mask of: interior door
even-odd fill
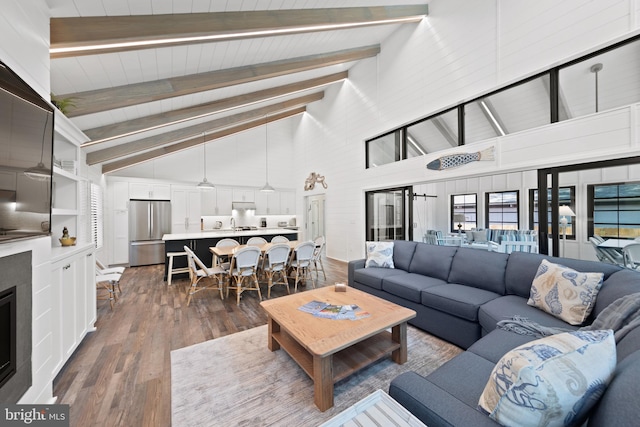
[[[366,193],[366,240],[371,241],[406,240],[412,240],[412,228],[407,226],[412,220],[412,210],[411,201],[412,187],[399,188],[373,191]]]

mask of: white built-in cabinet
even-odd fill
[[[263,192],[257,191],[255,194],[256,211],[256,215],[275,215],[280,214],[280,203],[281,197],[280,192]]]
[[[130,187],[128,182],[119,181],[115,181],[111,183],[109,190],[111,192],[110,197],[112,205],[111,211],[112,231],[110,234],[112,238],[110,264],[125,264],[129,262],[129,218],[128,213],[130,195],[129,193]]]
[[[255,190],[251,189],[234,188],[232,189],[233,193],[233,202],[255,202]]]
[[[172,186],[171,193],[171,233],[181,233],[199,231],[201,222],[201,190],[194,186]]]
[[[216,188],[216,206],[215,211],[212,215],[232,215],[233,190],[229,188]]]
[[[138,182],[129,184],[129,198],[132,199],[155,200],[170,200],[171,196],[171,186],[168,184],[163,184],[147,183]]]
[[[57,258],[52,263],[51,277],[52,301],[52,355],[54,362],[52,376],[55,376],[73,353],[87,333],[93,329],[96,318],[95,256],[93,244],[85,244],[83,248],[69,248],[69,255]]]

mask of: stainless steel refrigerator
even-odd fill
[[[171,232],[171,205],[169,200],[137,200],[131,199],[129,207],[129,238],[130,242],[129,251],[129,262],[131,266],[138,266],[164,263],[165,253],[165,245],[162,239],[163,235]]]

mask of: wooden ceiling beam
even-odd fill
[[[77,93],[57,95],[61,99],[73,99],[75,107],[66,114],[69,118],[150,102],[236,85],[290,74],[359,60],[376,56],[380,51],[380,45],[368,46],[265,63],[158,80]]]
[[[205,142],[217,139],[247,130],[256,127],[265,125],[267,123],[279,120],[306,112],[306,107],[299,107],[294,109],[278,113],[274,115],[249,122],[225,129],[206,134],[205,138],[198,136],[167,146],[116,161],[104,164],[102,167],[102,173],[105,174],[112,172],[142,163],[202,144]]]
[[[273,88],[258,91],[215,101],[157,114],[108,125],[82,131],[92,140],[81,145],[84,147],[146,131],[209,115],[217,114],[224,111],[249,105],[294,93],[308,90],[340,81],[348,78],[348,71],[337,73]]]
[[[215,120],[149,137],[88,153],[86,161],[89,166],[128,156],[174,143],[189,138],[202,142],[202,134],[207,132],[207,139],[210,132],[220,132],[224,129],[231,127],[236,128],[242,128],[242,124],[251,121],[262,119],[263,124],[266,118],[271,119],[284,111],[288,111],[305,106],[309,103],[321,100],[324,96],[324,91],[315,93],[253,110],[225,117]]]
[[[133,50],[200,43],[211,41],[223,41],[288,34],[317,32],[336,29],[336,25],[353,27],[379,25],[401,22],[417,22],[428,14],[428,4],[420,5],[402,5],[371,7],[357,7],[314,9],[246,11],[226,12],[150,15],[74,17],[50,18],[50,58],[57,58],[118,52]]]

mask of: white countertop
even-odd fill
[[[231,229],[220,229],[204,230],[196,232],[185,233],[165,234],[162,239],[163,241],[172,240],[203,239],[210,238],[219,238],[230,237],[230,238],[247,236],[274,235],[298,233],[300,230],[294,230],[282,227],[284,228],[260,228],[253,230],[236,231]]]

